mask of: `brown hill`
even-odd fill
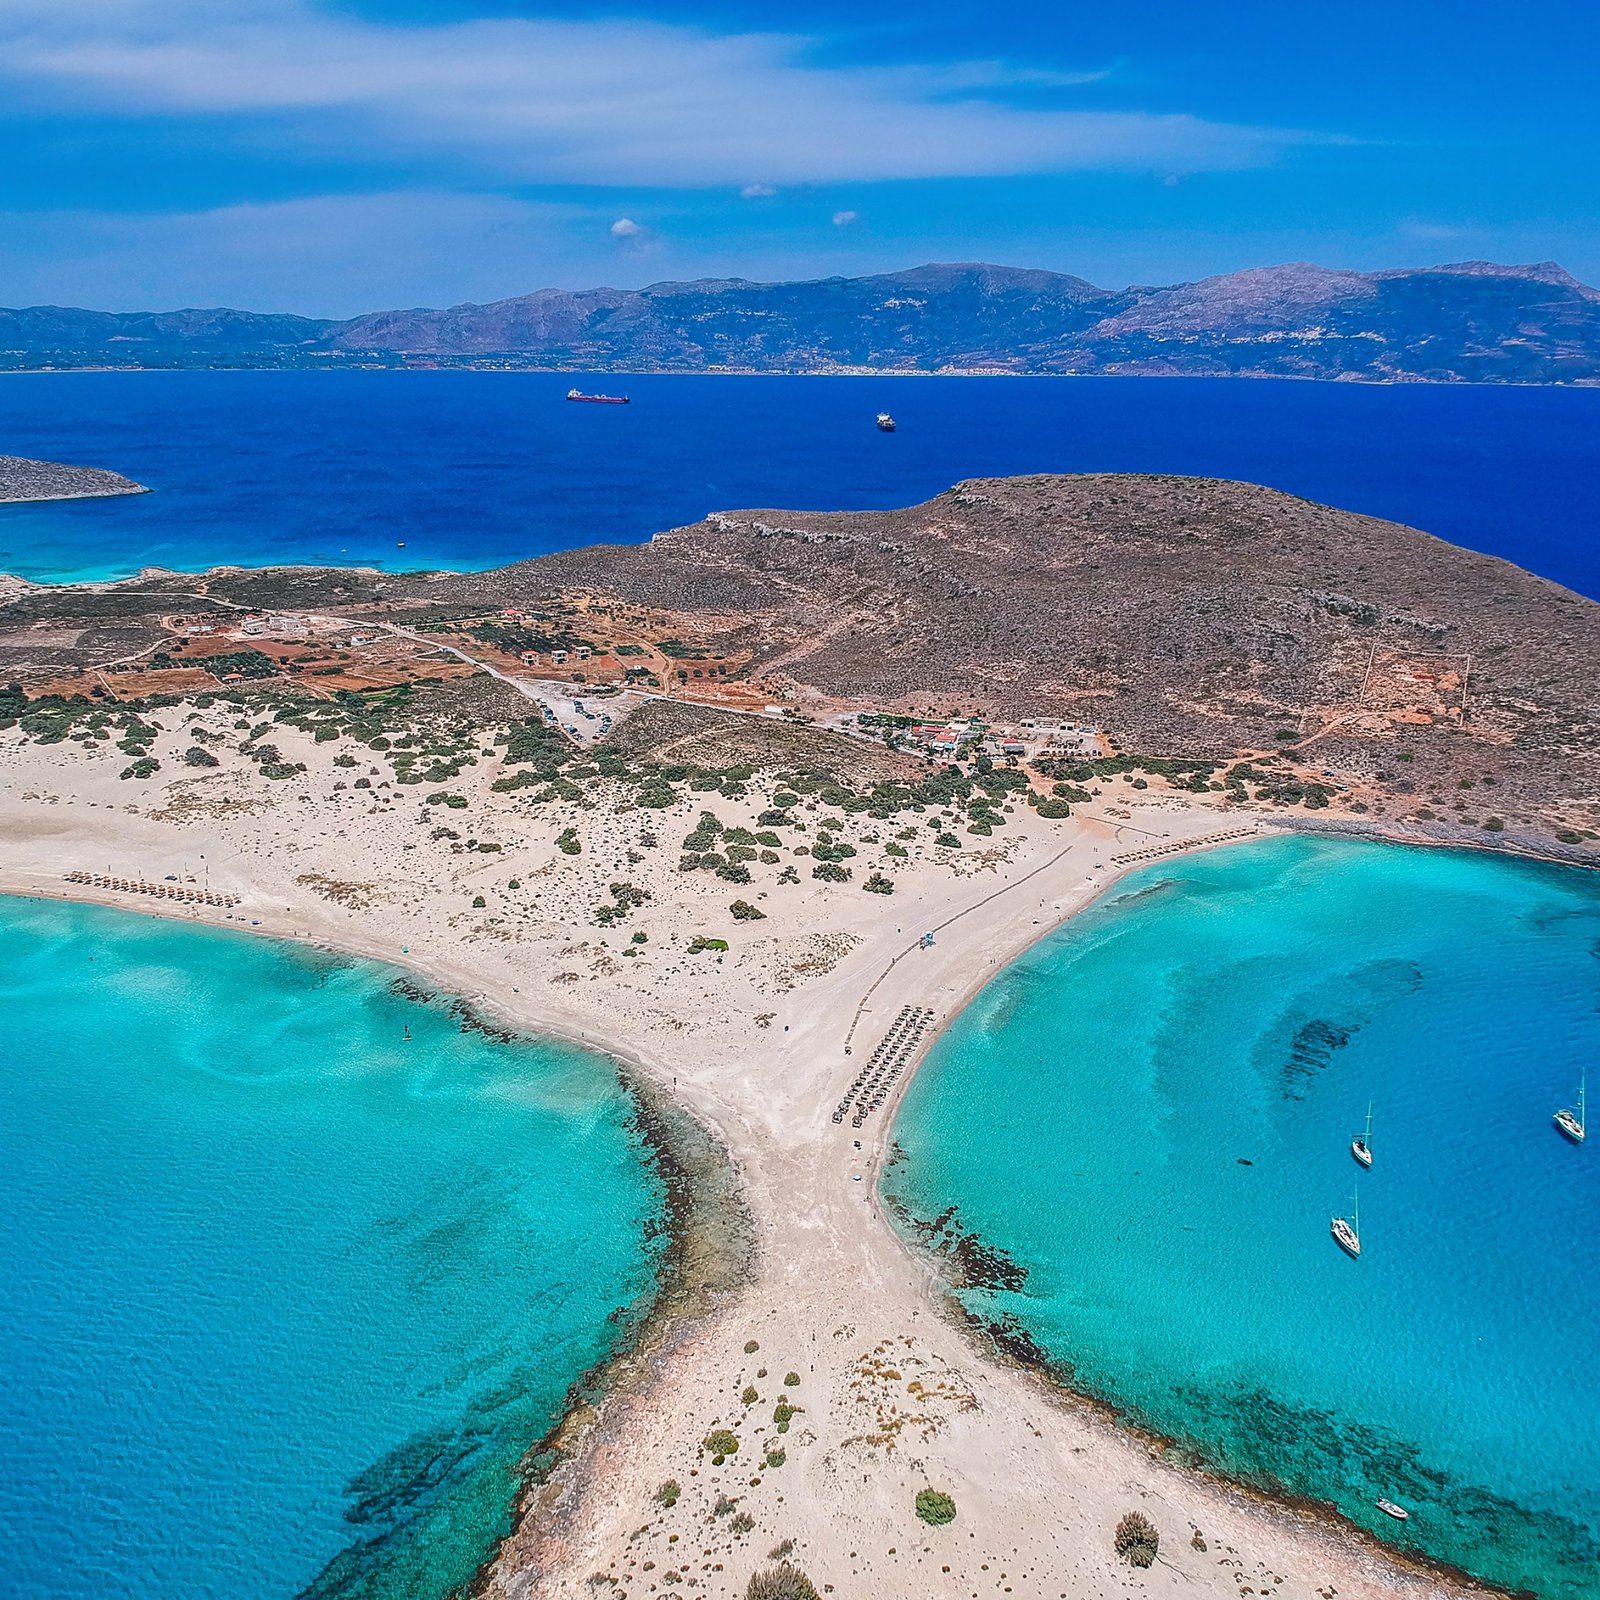
[[[1121,751],[1209,759],[1311,739],[1300,756],[1350,781],[1375,778],[1454,809],[1463,782],[1494,788],[1498,807],[1584,821],[1600,788],[1600,606],[1513,566],[1409,528],[1240,483],[1175,477],[1092,475],[968,481],[920,506],[883,513],[724,512],[638,547],[597,547],[545,557],[494,573],[441,578],[425,585],[431,599],[533,599],[584,591],[682,616],[684,628],[725,655],[753,649],[751,675],[797,691],[901,710],[977,709],[1015,719],[1063,717],[1101,724]]]

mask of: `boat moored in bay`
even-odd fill
[[[1586,1071],[1580,1079],[1576,1111],[1564,1107],[1553,1114],[1553,1121],[1558,1130],[1573,1143],[1582,1144],[1586,1138]]]
[[[1361,1243],[1359,1233],[1359,1197],[1357,1192],[1353,1197],[1352,1217],[1348,1219],[1336,1215],[1331,1222],[1330,1229],[1332,1236],[1341,1249],[1354,1258],[1359,1258],[1361,1251]]]
[[[1351,1152],[1355,1160],[1364,1167],[1372,1168],[1373,1158],[1371,1145],[1372,1103],[1369,1102],[1365,1128],[1363,1132],[1354,1136],[1351,1141]]]

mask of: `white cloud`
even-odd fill
[[[622,217],[612,223],[610,230],[612,237],[620,240],[640,237],[648,231],[638,223],[627,217]]]
[[[740,191],[741,198],[747,199],[768,198],[776,196],[778,191],[775,187],[762,183],[752,183],[743,187]]]
[[[834,212],[832,218],[832,222],[835,227],[845,227],[857,221],[859,216],[858,211],[845,209]]]
[[[483,173],[520,181],[655,186],[739,185],[756,169],[772,184],[1119,169],[1199,170],[1263,164],[1300,136],[1171,114],[1047,109],[1005,103],[1005,84],[1041,82],[1039,75],[995,65],[888,68],[814,65],[805,40],[772,34],[730,34],[637,21],[575,21],[496,16],[423,26],[379,22],[304,0],[0,0],[0,91],[18,105],[48,104],[104,115],[232,118],[231,135],[269,138],[275,155],[309,144],[319,156],[380,160],[455,154]]]

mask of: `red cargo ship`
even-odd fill
[[[602,394],[588,394],[574,388],[567,392],[566,399],[572,402],[591,403],[617,405],[625,405],[631,403],[628,396],[614,396]]]

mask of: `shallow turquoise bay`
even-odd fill
[[[390,968],[95,908],[0,899],[0,1557],[3,1592],[20,1600],[284,1600],[297,1595],[435,1600],[463,1586],[509,1524],[520,1458],[557,1418],[570,1386],[609,1352],[651,1300],[663,1240],[664,1191],[613,1066],[598,1056],[466,1028],[444,1000],[416,997]]]
[[[923,1222],[956,1208],[955,1223],[1026,1270],[1022,1281],[961,1290],[972,1310],[1026,1331],[1072,1381],[1227,1472],[1327,1501],[1374,1532],[1486,1577],[1552,1597],[1600,1596],[1600,1230],[1600,1134],[1578,1149],[1555,1133],[1551,1111],[1574,1100],[1581,1066],[1600,1062],[1600,876],[1506,858],[1286,837],[1145,868],[999,976],[937,1045],[900,1112],[885,1190]],[[1363,1257],[1350,1261],[1329,1238],[1329,1217],[1346,1213],[1359,1175]],[[1373,1100],[1375,1169],[1362,1174],[1348,1151]],[[1384,1494],[1412,1510],[1404,1530],[1373,1509]]]

